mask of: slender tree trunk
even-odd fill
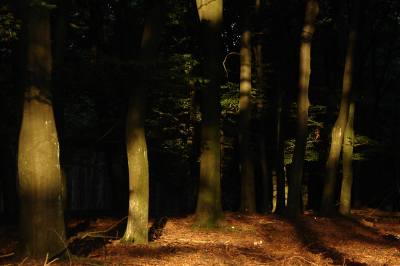
[[[274,147],[273,164],[272,171],[274,180],[274,184],[276,184],[276,189],[274,193],[276,192],[274,213],[283,214],[286,207],[286,179],[284,165],[284,134],[283,129],[284,125],[283,112],[283,100],[285,92],[282,81],[282,74],[283,70],[281,54],[283,53],[281,40],[282,41],[281,33],[282,29],[281,26],[276,29],[273,42],[274,52],[273,58],[274,72],[274,100],[273,100],[275,124]],[[282,8],[281,3],[277,2],[275,4],[279,14]],[[281,15],[277,19],[279,26],[285,22]]]
[[[358,29],[360,14],[360,9],[361,5],[360,0],[356,0],[355,3],[353,17],[350,27],[344,75],[343,80],[343,88],[342,97],[339,115],[332,129],[332,136],[331,147],[326,167],[325,179],[320,213],[327,216],[334,215],[337,211],[334,206],[334,202],[337,168],[342,146],[345,128],[348,121],[350,101],[350,98],[352,87],[355,57],[358,34]]]
[[[242,22],[243,23],[242,28],[243,28],[240,41],[241,47],[240,56],[241,60],[240,81],[239,119],[239,139],[240,159],[241,185],[241,202],[240,211],[245,212],[245,211],[256,212],[254,174],[254,168],[252,154],[252,146],[250,130],[251,118],[251,20],[249,7],[247,1],[242,1],[242,13],[243,17]]]
[[[260,95],[258,102],[258,106],[259,112],[258,116],[259,130],[260,160],[262,180],[261,181],[262,186],[261,203],[261,212],[265,214],[271,211],[271,197],[270,192],[272,183],[270,175],[268,171],[268,166],[266,142],[265,111],[264,101],[263,80],[263,71],[262,48],[262,41],[259,34],[256,37],[256,41],[253,49],[256,65],[256,73],[257,81],[255,86]],[[255,17],[255,32],[259,32],[261,30],[259,26],[260,24],[260,16],[261,0],[256,0]]]
[[[306,6],[305,20],[304,22],[303,31],[301,35],[300,52],[299,81],[299,85],[297,105],[297,132],[290,179],[289,187],[288,204],[286,214],[289,217],[293,217],[298,216],[301,212],[301,186],[303,169],[306,146],[308,131],[308,111],[309,105],[308,92],[311,70],[310,66],[311,56],[311,42],[315,26],[314,26],[316,17],[319,11],[318,1],[314,0],[308,0]]]
[[[199,177],[198,156],[198,143],[196,119],[199,107],[196,98],[197,92],[195,88],[195,83],[193,79],[189,79],[188,85],[190,90],[189,118],[189,123],[187,143],[187,151],[189,167],[190,175],[190,181],[189,183],[192,188],[193,193],[188,202],[188,207],[193,208],[197,199],[198,195],[198,189],[197,189]],[[188,75],[190,75],[193,69],[193,66],[189,66],[191,67],[184,72]]]
[[[147,150],[147,146],[145,136],[145,116],[147,105],[147,96],[150,83],[149,82],[152,73],[148,73],[149,69],[156,58],[158,44],[161,35],[164,4],[164,0],[156,0],[147,17],[140,50],[139,61],[148,68],[144,67],[138,71],[137,80],[137,86],[133,89],[131,94],[127,119],[126,132],[126,139],[129,175],[129,210],[127,228],[124,237],[124,241],[133,241],[136,243],[148,243],[148,219],[149,197],[149,176]]]
[[[197,226],[213,226],[222,221],[226,221],[222,212],[221,201],[220,176],[220,113],[221,115],[220,96],[221,60],[221,34],[222,24],[223,0],[197,0],[197,6],[203,32],[203,57],[204,77],[209,81],[202,92],[202,103],[201,108],[202,114],[201,137],[201,155],[199,193],[194,224]]]
[[[14,255],[16,259],[22,259],[28,255],[37,258],[44,258],[49,253],[51,258],[64,248],[65,234],[65,228],[62,204],[62,188],[59,155],[59,146],[53,111],[50,87],[51,73],[50,22],[49,12],[47,8],[35,4],[31,6],[30,1],[20,1],[19,10],[25,25],[19,36],[21,42],[25,43],[19,63],[24,71],[20,73],[23,80],[20,88],[23,93],[23,115],[19,141],[18,158],[19,189],[20,195],[20,219],[18,243]]]
[[[353,126],[354,126],[355,103],[354,100],[350,104],[348,121],[346,127],[344,135],[343,146],[343,176],[341,190],[340,201],[339,212],[345,215],[350,214],[351,208],[351,192],[353,180],[353,168],[352,166],[353,152],[354,130]]]

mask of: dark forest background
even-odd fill
[[[67,34],[65,54],[53,55],[53,81],[62,89],[54,93],[54,109],[61,150],[61,163],[67,172],[68,211],[100,210],[128,212],[128,174],[125,138],[125,127],[129,92],[135,83],[133,72],[139,67],[138,56],[146,14],[152,1],[104,0],[72,0],[68,6],[60,6],[58,0],[50,4],[53,54],[63,45],[57,38],[64,30]],[[199,145],[195,145],[195,160],[187,143],[199,143],[201,116],[199,95],[206,82],[202,77],[201,33],[195,1],[167,0],[158,58],[154,68],[154,77],[147,80],[151,84],[146,121],[146,135],[148,148],[150,179],[150,215],[157,216],[165,214],[194,213],[197,199],[199,156]],[[356,109],[355,117],[353,205],[388,209],[399,211],[399,167],[400,33],[400,2],[392,0],[364,0],[362,4],[362,14],[354,80]],[[267,128],[265,138],[269,165],[274,164],[277,156],[274,151],[276,136],[276,101],[280,86],[284,92],[282,106],[285,174],[289,180],[296,130],[296,105],[299,70],[299,40],[304,20],[305,1],[266,1],[262,8],[261,19],[253,22],[253,40],[262,42],[264,79],[261,88],[253,87],[251,128],[252,146],[255,170],[257,207],[261,212],[261,199],[260,126]],[[311,71],[309,95],[310,100],[308,138],[302,185],[308,188],[308,202],[305,210],[319,210],[330,139],[330,131],[339,111],[352,1],[321,0],[312,42]],[[237,210],[240,205],[240,192],[241,180],[239,166],[238,125],[240,66],[239,45],[241,30],[241,1],[224,0],[223,44],[221,58],[221,72],[223,76],[221,87],[222,116],[221,121],[221,182],[223,210]],[[2,32],[0,71],[0,135],[2,150],[0,181],[0,210],[7,219],[7,204],[14,205],[9,184],[17,190],[17,149],[19,134],[18,120],[20,115],[14,88],[18,78],[13,71],[15,36],[10,38]],[[61,12],[67,12],[69,21],[68,29],[58,28]],[[7,20],[4,16],[13,10],[8,9],[10,1],[3,1],[0,22]],[[340,166],[337,175],[337,201],[339,197],[342,174]],[[271,177],[271,212],[275,187]]]

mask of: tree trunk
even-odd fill
[[[353,100],[350,105],[349,112],[348,123],[347,121],[346,129],[344,134],[343,147],[343,175],[341,191],[340,200],[339,212],[345,215],[350,214],[351,208],[351,192],[353,180],[353,169],[352,165],[353,153],[354,129],[353,127],[354,123],[355,101]]]
[[[199,191],[197,204],[194,224],[197,226],[213,226],[226,219],[222,214],[221,200],[220,177],[220,115],[221,117],[220,94],[221,62],[221,34],[222,24],[223,0],[197,0],[197,6],[203,32],[203,59],[204,77],[209,81],[206,85],[202,92],[202,103],[201,108],[202,114],[201,137],[201,154]]]
[[[343,80],[343,88],[342,97],[339,115],[332,129],[332,136],[331,147],[326,167],[326,171],[320,213],[327,216],[336,214],[337,210],[334,206],[334,202],[337,168],[341,151],[344,133],[349,114],[350,98],[352,87],[356,46],[358,35],[358,29],[360,13],[360,6],[361,8],[360,0],[356,0],[355,4],[353,18],[350,27],[344,75]]]
[[[243,20],[242,18],[243,28],[240,41],[241,46],[240,51],[241,64],[240,77],[240,90],[239,113],[239,137],[240,161],[241,183],[241,202],[240,211],[245,212],[247,211],[252,212],[256,212],[254,175],[254,168],[252,154],[251,130],[250,126],[251,122],[251,20],[249,6],[247,5],[247,1],[243,1],[242,10]]]
[[[60,159],[63,197],[62,200],[65,218],[65,224],[67,224],[67,218],[66,214],[68,206],[67,201],[67,172],[65,166],[64,153],[65,155],[65,131],[64,108],[64,104],[63,100],[64,96],[64,84],[63,80],[65,55],[68,49],[68,37],[69,17],[71,4],[72,0],[60,0],[58,5],[56,23],[55,21],[54,39],[52,48],[53,62],[52,90],[53,96],[53,108],[57,131],[59,139],[60,151]]]
[[[129,173],[129,210],[127,228],[124,237],[124,241],[133,241],[136,243],[148,243],[148,220],[149,198],[149,176],[147,150],[147,146],[145,136],[145,116],[147,105],[147,96],[150,83],[149,80],[152,75],[149,70],[156,57],[158,45],[161,34],[164,4],[164,0],[156,0],[147,17],[142,40],[139,56],[139,61],[143,64],[142,68],[138,70],[137,81],[137,87],[132,90],[130,100],[127,119],[126,130],[126,137],[127,153]]]
[[[268,171],[268,165],[266,143],[266,132],[265,121],[266,119],[264,102],[263,79],[264,79],[263,74],[262,46],[262,41],[260,37],[262,35],[256,35],[256,41],[253,49],[256,65],[256,73],[257,81],[255,86],[260,95],[258,102],[259,113],[258,116],[259,132],[260,158],[261,172],[262,178],[261,183],[262,187],[261,198],[261,211],[263,214],[267,213],[271,211],[271,197],[270,192],[272,183],[270,175]],[[255,17],[255,31],[257,32],[261,30],[259,26],[260,24],[260,16],[261,0],[256,0]]]
[[[318,1],[314,0],[308,0],[306,6],[305,20],[304,22],[303,31],[301,35],[300,54],[299,79],[299,85],[297,105],[297,126],[296,139],[291,171],[289,187],[288,204],[286,212],[286,216],[293,217],[300,215],[301,211],[301,186],[304,161],[308,131],[308,110],[309,106],[308,91],[311,71],[310,67],[311,55],[311,42],[315,26],[314,26],[316,17],[319,11]]]
[[[51,73],[50,21],[48,8],[36,5],[31,6],[29,1],[22,1],[19,7],[21,18],[24,22],[24,27],[19,35],[20,41],[25,43],[24,50],[19,52],[23,54],[18,63],[23,65],[19,68],[25,70],[20,78],[23,80],[19,89],[23,91],[23,115],[19,141],[18,160],[19,187],[20,197],[20,219],[18,244],[15,251],[15,259],[21,259],[30,256],[37,258],[44,258],[49,253],[51,258],[64,248],[65,234],[65,228],[62,204],[62,189],[59,156],[59,146],[53,111],[50,87]]]
[[[272,132],[275,134],[273,139],[274,143],[272,174],[274,181],[274,197],[275,201],[274,213],[283,214],[286,207],[286,181],[284,161],[284,135],[283,128],[284,124],[283,113],[283,99],[285,94],[285,90],[283,87],[282,78],[282,74],[284,71],[281,55],[283,53],[282,44],[282,25],[284,24],[284,20],[282,16],[278,16],[276,19],[279,26],[274,33],[273,42],[274,55],[273,56],[274,79],[273,92],[274,121],[273,121],[275,128]],[[278,11],[278,13],[283,14],[282,9],[282,3],[277,2],[275,7]]]

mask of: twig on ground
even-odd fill
[[[293,258],[299,258],[303,260],[312,265],[319,266],[319,265],[309,261],[303,257],[299,256],[293,256],[291,257],[290,257],[286,259],[282,260],[284,261],[289,260]]]
[[[48,264],[47,262],[49,255],[49,253],[47,253],[45,262],[44,266],[47,266],[51,264],[55,261],[59,259],[57,258],[56,258],[50,262]]]
[[[11,256],[15,253],[9,253],[11,254],[0,255],[0,257],[6,257]]]
[[[49,228],[47,229],[50,230],[54,231],[63,243],[66,251],[68,255],[70,261],[70,265],[72,265],[72,261],[70,255],[70,253],[68,249],[67,245],[60,235],[53,229]],[[47,257],[46,260],[47,262]]]
[[[22,265],[28,258],[27,256],[18,266]]]

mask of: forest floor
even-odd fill
[[[78,238],[70,244],[69,249],[79,260],[54,261],[51,265],[97,265],[101,263],[109,265],[276,265],[400,265],[400,224],[399,213],[389,213],[372,209],[365,208],[361,210],[354,210],[351,217],[341,217],[329,218],[319,217],[316,213],[310,212],[297,219],[289,219],[273,214],[263,215],[225,212],[227,223],[222,227],[215,229],[203,228],[195,230],[191,227],[195,215],[179,216],[166,216],[159,219],[150,219],[149,226],[151,241],[147,244],[129,245],[120,243],[116,238],[123,235],[126,224],[124,220],[108,231],[107,235],[114,238],[86,237],[82,239]],[[70,215],[68,226],[70,234],[84,236],[83,232],[107,230],[119,221],[121,217],[116,217],[99,213],[84,213]],[[0,226],[0,255],[11,254],[17,243],[18,227]],[[18,266],[47,265],[44,259],[27,259],[21,263],[10,262],[10,257],[0,257],[0,265]]]

